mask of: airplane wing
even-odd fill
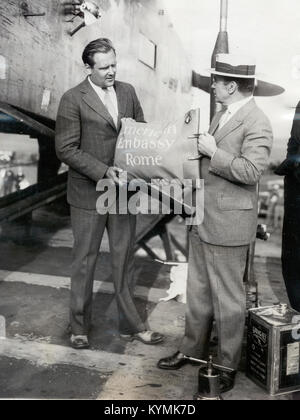
[[[14,107],[9,104],[0,101],[0,127],[2,132],[7,132],[21,134],[36,135],[40,135],[51,138],[55,138],[55,132],[51,129],[45,125],[35,119],[20,111]]]

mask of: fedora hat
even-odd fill
[[[257,77],[256,70],[256,64],[255,59],[247,56],[238,55],[232,54],[217,54],[216,59],[216,68],[210,69],[210,73],[214,75],[218,75],[228,77],[242,78],[253,79]]]

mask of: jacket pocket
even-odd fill
[[[220,210],[224,211],[245,210],[251,210],[254,208],[253,203],[250,197],[240,197],[228,196],[220,195],[218,198],[218,206]]]

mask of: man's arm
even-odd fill
[[[70,92],[69,92],[63,96],[59,108],[56,123],[56,152],[59,159],[73,169],[87,177],[97,182],[104,177],[108,169],[107,165],[97,159],[92,155],[80,149],[81,139],[81,120],[79,108],[72,96]]]
[[[291,137],[288,144],[288,157],[292,158],[300,154],[300,121],[299,117],[300,113],[300,102],[299,102],[296,108],[296,110],[291,133]]]
[[[272,129],[267,119],[265,121],[259,122],[255,121],[245,132],[245,137],[241,151],[241,155],[237,157],[230,153],[219,148],[216,151],[211,160],[210,172],[220,176],[233,182],[236,182],[247,185],[256,185],[259,181],[262,174],[268,166],[273,142],[273,136]]]
[[[300,111],[300,101],[297,106],[290,138],[288,144],[288,150],[287,157],[276,170],[275,173],[280,176],[284,176],[293,175],[300,181],[300,169],[299,165],[300,153],[300,117],[299,119]]]

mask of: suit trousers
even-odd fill
[[[180,348],[182,353],[191,357],[204,359],[208,357],[209,343],[213,324],[215,320],[218,334],[218,356],[220,364],[237,370],[240,361],[245,325],[246,301],[245,288],[243,282],[249,246],[233,247],[216,246],[204,243],[199,237],[198,230],[195,226],[190,232],[189,272],[187,286],[187,303],[185,335]]]
[[[87,210],[71,207],[71,219],[74,238],[73,261],[72,267],[70,317],[72,333],[76,335],[87,335],[91,324],[93,293],[93,286],[96,264],[104,232],[107,226],[112,262],[112,272],[118,309],[120,334],[134,334],[146,330],[135,305],[132,291],[130,287],[130,278],[133,273],[133,266],[136,224],[136,217],[131,215],[99,215],[95,210]]]

